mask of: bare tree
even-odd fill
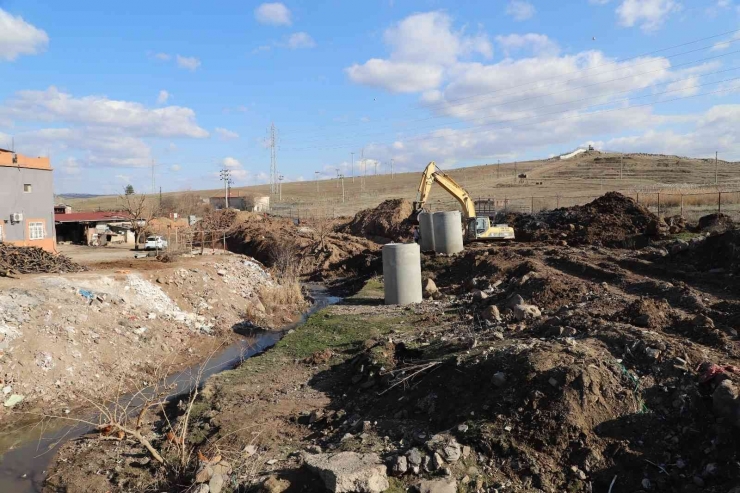
[[[155,208],[149,199],[143,194],[136,194],[138,193],[128,194],[124,188],[124,193],[119,196],[119,205],[122,210],[127,213],[131,221],[131,228],[134,233],[135,239],[135,250],[139,250],[139,244],[142,234],[146,229],[147,225],[155,214]]]

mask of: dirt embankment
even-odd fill
[[[383,202],[375,208],[363,210],[357,213],[351,221],[337,230],[341,232],[370,239],[382,244],[392,242],[407,242],[413,239],[412,229],[413,225],[411,218],[413,211],[412,203],[404,199],[390,199]]]
[[[233,211],[217,211],[204,219],[203,228],[207,229],[214,227],[226,231],[228,248],[232,251],[252,256],[282,274],[297,276],[314,281],[322,281],[347,277],[362,276],[365,266],[376,260],[377,244],[368,239],[334,231],[332,220],[307,222],[297,225],[290,219],[247,212],[238,212]]]
[[[196,258],[182,259],[170,264],[162,264],[153,260],[141,261],[151,267],[144,271],[131,270],[95,271],[76,274],[23,276],[19,279],[0,280],[0,367],[4,407],[0,407],[0,423],[11,413],[64,408],[68,410],[86,406],[81,395],[101,401],[117,389],[122,380],[127,389],[131,383],[148,381],[157,372],[171,366],[173,371],[180,366],[198,360],[224,342],[234,337],[233,327],[246,319],[260,325],[279,327],[294,318],[303,307],[295,295],[281,306],[276,295],[280,287],[262,265],[250,258],[225,254],[215,259]]]

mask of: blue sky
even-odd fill
[[[265,144],[271,122],[278,128],[278,164],[286,180],[312,179],[316,170],[333,177],[337,167],[351,175],[351,152],[355,152],[355,173],[361,173],[361,154],[370,170],[388,171],[391,158],[397,170],[419,170],[431,159],[447,167],[545,157],[592,142],[601,149],[709,156],[717,149],[726,159],[739,159],[740,115],[740,24],[740,2],[733,0],[498,0],[458,2],[409,0],[244,2],[144,1],[113,2],[67,1],[0,0],[0,147],[9,147],[13,138],[17,152],[52,156],[57,192],[117,193],[128,182],[145,191],[151,188],[151,163],[155,162],[156,186],[168,190],[218,188],[218,169],[228,166],[238,186],[266,182],[271,158]]]

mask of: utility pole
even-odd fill
[[[271,157],[270,180],[270,191],[273,195],[278,192],[278,179],[277,160],[276,156],[277,136],[277,132],[274,123],[272,123],[270,129],[270,151]]]
[[[162,203],[162,188],[160,185],[159,190],[159,207],[161,211]]]
[[[715,154],[715,185],[719,184],[718,183],[718,151],[716,151]]]
[[[335,168],[337,174],[337,178],[336,187],[337,188],[339,187],[339,183],[340,171],[341,168]]]
[[[517,163],[515,160],[514,167],[514,180],[516,183],[517,173]]]
[[[351,170],[352,181],[354,184],[354,152],[351,152],[352,159]]]
[[[318,178],[320,173],[319,171],[315,171],[315,177],[317,193],[319,192],[319,183]]]
[[[282,202],[282,181],[284,180],[284,176],[283,175],[279,175],[278,177],[279,183],[278,190],[279,198],[279,202]]]
[[[341,181],[342,197],[342,201],[344,204],[345,200],[345,196],[344,181],[344,176],[342,173],[339,177]]]
[[[229,183],[231,179],[230,170],[225,168],[220,171],[220,179],[224,181],[225,201],[225,209],[229,209],[229,205],[228,201],[229,197],[228,191]]]
[[[375,161],[375,176],[377,176],[378,161]]]
[[[394,159],[391,159],[391,176],[393,179],[394,175]]]
[[[623,178],[623,156],[624,155],[620,156],[620,180],[624,179]]]

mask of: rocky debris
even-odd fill
[[[349,223],[341,227],[337,231],[367,238],[382,243],[408,241],[412,239],[412,220],[413,208],[412,203],[405,199],[391,199],[383,202],[375,208],[363,210],[357,213]]]
[[[430,297],[434,297],[439,294],[439,290],[434,281],[430,278],[426,278],[423,282],[422,288],[424,297],[428,298]]]
[[[501,316],[498,307],[495,305],[490,305],[485,308],[481,314],[481,317],[485,320],[493,322],[501,322]]]
[[[736,385],[730,379],[725,379],[717,386],[712,395],[713,409],[715,414],[724,418],[732,425],[740,428],[740,394]]]
[[[392,470],[393,474],[398,475],[402,475],[406,473],[409,469],[407,457],[402,455],[396,457],[392,465]]]
[[[453,478],[445,478],[443,479],[432,479],[420,481],[416,488],[419,493],[457,493],[457,481]]]
[[[492,382],[496,387],[503,387],[506,383],[506,374],[503,372],[497,372],[493,375]]]
[[[20,247],[0,242],[0,273],[5,275],[12,274],[61,273],[66,273],[81,272],[88,269],[76,263],[69,258],[63,255],[50,253],[38,247]]]
[[[452,464],[458,463],[462,455],[462,446],[456,441],[454,437],[440,434],[441,435],[434,435],[426,444],[429,451],[434,454],[436,468],[440,468],[444,466],[446,462]],[[440,459],[436,459],[438,455]]]
[[[663,218],[656,217],[649,222],[645,231],[646,235],[660,237],[665,236],[670,233],[670,228]]]
[[[541,312],[538,307],[533,305],[523,304],[513,306],[512,310],[515,317],[517,321],[530,320],[535,319],[541,317]]]
[[[304,456],[306,466],[320,477],[327,488],[334,493],[347,493],[351,492],[366,493],[379,493],[389,488],[386,469],[379,456],[375,453],[363,454],[352,452],[341,452],[334,454],[320,454]]]
[[[687,225],[685,218],[679,215],[678,215],[665,218],[665,221],[669,228],[669,234],[678,234],[682,232],[686,229]]]
[[[705,232],[723,232],[734,228],[734,222],[730,216],[722,213],[713,213],[700,218],[698,222],[698,230]]]
[[[264,493],[282,493],[289,489],[291,485],[289,481],[285,479],[281,479],[276,476],[272,475],[267,478],[263,483],[260,490]]]
[[[208,463],[202,463],[199,469],[196,473],[195,480],[195,484],[203,484],[207,483],[209,493],[220,493],[229,480],[229,476],[232,471],[231,465],[227,462],[222,460],[216,464]]]
[[[421,471],[422,466],[424,457],[420,451],[416,448],[411,448],[405,455],[410,469],[412,473],[418,475]]]
[[[711,272],[715,274],[729,274],[736,275],[740,273],[740,230],[734,229],[724,232],[710,235],[705,238],[690,242],[690,248],[682,251],[670,260],[679,263],[682,269],[686,269],[687,265],[704,272]]]

